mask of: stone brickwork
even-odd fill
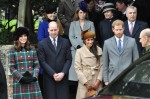
[[[13,99],[13,95],[12,97],[13,93],[13,89],[12,82],[13,84],[13,79],[8,67],[8,59],[7,54],[9,50],[13,45],[0,45],[0,58],[5,70],[7,82],[8,92],[8,99]]]

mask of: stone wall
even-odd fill
[[[12,97],[13,91],[13,86],[12,85],[13,79],[8,67],[8,59],[7,54],[9,50],[13,45],[0,45],[0,58],[5,70],[7,81],[8,95],[8,99],[13,99],[13,95]]]

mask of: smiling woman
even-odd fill
[[[37,79],[39,72],[39,64],[36,52],[36,50],[30,46],[30,43],[28,39],[29,35],[29,30],[27,28],[23,27],[19,27],[14,33],[15,43],[14,47],[9,51],[8,56],[8,64],[13,77],[13,98],[16,99],[25,99],[23,98],[30,99],[43,99],[41,93],[41,92]]]

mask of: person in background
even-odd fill
[[[48,30],[49,34],[49,37],[48,37],[43,40],[39,42],[38,47],[38,57],[42,67],[44,71],[43,74],[43,93],[44,99],[70,99],[69,97],[69,93],[68,76],[69,68],[70,68],[72,60],[70,49],[70,44],[68,40],[58,35],[59,33],[59,27],[57,23],[58,22],[52,21],[49,24]]]
[[[75,21],[71,22],[71,24],[69,30],[69,39],[71,43],[72,47],[71,45],[72,62],[71,69],[70,67],[69,74],[69,80],[75,84],[71,86],[71,90],[73,86],[73,89],[74,87],[75,93],[74,95],[76,95],[77,86],[78,82],[76,81],[78,81],[76,73],[74,67],[74,63],[76,50],[83,46],[83,41],[81,37],[82,30],[83,31],[90,30],[94,32],[95,32],[95,30],[93,22],[88,20],[87,11],[87,5],[85,1],[81,1],[83,2],[80,2],[79,6],[76,11],[75,14]]]
[[[5,73],[4,68],[0,60],[0,99],[8,99],[7,86],[7,82]]]
[[[105,85],[107,85],[114,79],[123,71],[134,61],[138,58],[139,58],[139,56],[136,42],[134,38],[129,37],[125,35],[124,34],[124,22],[120,20],[115,20],[112,24],[112,29],[115,35],[112,37],[106,40],[105,40],[104,44],[103,53],[103,77]]]
[[[77,75],[78,79],[79,79],[77,92],[76,99],[81,99],[86,97],[86,93],[91,90],[99,91],[102,87],[102,82],[101,84],[102,78],[102,49],[95,44],[94,39],[95,33],[91,31],[86,31],[82,32],[82,39],[84,43],[84,44],[79,50],[78,48],[75,57],[75,68]]]
[[[62,35],[63,35],[63,30],[62,26],[60,22],[57,18],[57,7],[56,7],[52,5],[45,5],[45,9],[44,7],[45,12],[42,14],[44,14],[44,18],[42,22],[39,24],[38,31],[38,41],[44,40],[43,39],[48,37],[49,35],[48,30],[48,26],[49,22],[54,21],[54,20],[57,21],[57,22],[59,26],[60,30],[59,34]],[[40,86],[40,88],[42,92],[43,95],[43,70],[41,66],[40,68],[39,74],[38,78]]]
[[[128,3],[127,0],[116,0],[116,9],[120,12],[122,12],[118,14],[121,15],[119,17],[122,21],[126,21],[127,20],[126,13],[126,8],[128,7]]]
[[[48,26],[49,22],[53,21],[57,21],[60,28],[60,32],[59,32],[62,36],[63,34],[63,30],[62,26],[60,22],[57,18],[57,7],[52,5],[45,5],[44,8],[45,6],[44,11],[46,12],[43,13],[44,15],[43,21],[39,24],[38,31],[38,41],[40,41],[49,36],[48,30]]]
[[[95,5],[94,0],[84,0],[87,4],[87,11],[88,19],[94,23],[95,30],[96,36],[96,41],[98,41],[98,35],[99,37],[98,33],[99,35],[98,29],[98,25],[99,23],[103,18],[101,13],[96,11],[94,8]]]
[[[145,28],[147,29],[142,30],[139,37],[140,39],[140,43],[143,45],[141,46],[145,48],[145,52],[143,53],[150,52],[150,28]]]
[[[8,64],[13,77],[13,99],[43,99],[42,96],[41,92],[37,78],[38,78],[39,70],[39,62],[37,56],[37,54],[35,48],[31,47],[28,39],[29,35],[29,31],[27,28],[23,27],[18,27],[14,33],[15,42],[14,43],[14,47],[12,48],[11,49],[8,54]]]
[[[58,8],[58,17],[60,21],[61,22],[64,29],[64,33],[63,37],[67,38],[68,40],[69,38],[69,30],[70,24],[73,20],[74,15],[76,10],[79,5],[79,1],[80,2],[84,0],[60,0],[60,2],[58,6],[59,10]]]
[[[101,21],[100,21],[98,26],[99,32],[98,31],[99,35],[97,38],[98,38],[99,45],[103,48],[104,41],[107,39],[108,39],[114,35],[113,30],[112,32],[112,28],[111,25],[112,27],[112,22],[116,19],[115,14],[115,10],[116,10],[113,3],[105,3],[103,7],[103,11],[102,12],[104,15],[105,19]]]
[[[130,37],[135,38],[137,44],[138,50],[140,57],[142,55],[143,49],[140,42],[139,41],[139,37],[140,33],[143,29],[148,28],[148,24],[146,22],[137,20],[136,17],[137,19],[137,8],[133,6],[128,6],[126,10],[127,21],[125,21],[124,25],[125,23],[125,28],[124,33],[125,35]]]

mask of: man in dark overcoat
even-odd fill
[[[8,99],[7,94],[7,85],[5,72],[2,64],[0,60],[0,99]]]
[[[38,49],[38,57],[42,67],[44,69],[43,80],[43,85],[44,99],[69,99],[69,95],[68,80],[68,75],[69,69],[71,65],[72,59],[70,49],[70,45],[68,40],[59,36],[58,37],[59,28],[56,22],[54,21],[53,21],[49,23],[49,26],[48,31],[50,35],[46,38],[39,42]]]

